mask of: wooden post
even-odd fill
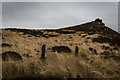
[[[75,56],[79,55],[78,54],[78,46],[76,46],[75,49]]]
[[[42,45],[42,53],[41,58],[44,59],[45,59],[45,51],[46,45]]]

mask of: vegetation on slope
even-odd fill
[[[2,62],[3,78],[55,78],[61,78],[65,79],[70,78],[118,78],[119,76],[119,56],[120,42],[119,44],[120,38],[119,40],[120,35],[116,32],[106,27],[102,21],[103,20],[95,19],[97,20],[88,23],[71,27],[61,29],[53,30],[36,30],[16,29],[3,29],[2,32],[2,41],[3,41],[1,45],[2,47],[2,52],[4,61]],[[41,58],[42,54],[43,53],[45,58],[43,59]],[[18,56],[20,59],[19,61],[15,60]],[[13,56],[7,57],[12,54]],[[3,55],[7,53],[7,56]],[[44,45],[47,47],[42,47]]]

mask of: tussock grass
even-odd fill
[[[73,34],[61,34],[54,32],[46,31],[35,31],[35,33],[30,31],[27,31],[27,34],[25,34],[21,33],[21,30],[17,32],[15,32],[8,30],[3,30],[3,38],[4,36],[3,42],[6,43],[10,43],[13,45],[10,47],[2,47],[2,51],[3,53],[7,51],[13,51],[18,53],[21,55],[22,59],[21,61],[3,61],[2,64],[2,70],[3,78],[118,78],[119,76],[118,63],[119,59],[118,54],[119,47],[115,46],[109,46],[110,45],[108,43],[104,43],[92,42],[92,39],[96,38],[100,36],[99,34],[90,35],[83,33],[85,32],[80,32],[78,31]],[[59,53],[56,51],[57,52],[52,52],[52,47],[54,47],[55,46],[66,46],[70,48],[71,52],[70,54],[68,53],[63,52]],[[104,57],[106,56],[107,58],[107,55],[102,55],[99,53],[102,53],[106,50],[101,48],[102,45],[108,46],[112,49],[112,51],[108,50],[105,51],[109,51],[108,58],[105,59]],[[44,60],[40,58],[42,53],[42,51],[41,49],[43,44],[47,45],[46,46],[45,56],[46,58]],[[51,34],[60,35],[56,37],[51,37],[47,38],[44,36],[49,36],[46,34]],[[78,46],[78,54],[76,57],[75,54],[75,46]],[[94,52],[89,50],[90,47],[96,50],[98,54],[94,54]],[[85,37],[80,37],[84,35],[88,35]],[[112,48],[116,47],[116,49],[115,50]],[[90,39],[87,39],[87,37],[90,37]],[[28,35],[32,35],[30,36],[28,38]],[[27,57],[25,56],[26,54],[27,56]],[[22,32],[24,31],[23,29]],[[39,34],[41,35],[36,35]],[[69,37],[71,36],[72,38]],[[84,42],[87,41],[89,42]],[[111,55],[112,53],[112,57]]]
[[[93,55],[86,53],[87,54],[80,52],[78,56],[76,56],[73,54],[67,54],[63,53],[59,54],[56,52],[54,53],[47,53],[47,57],[46,60],[41,61],[41,59],[32,60],[28,61],[15,62],[9,61],[11,62],[3,62],[3,77],[8,78],[17,78],[24,77],[31,78],[29,77],[36,78],[69,78],[118,78],[118,63],[112,59],[108,59],[108,60],[103,59],[98,55]]]

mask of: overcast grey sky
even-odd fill
[[[118,31],[120,34],[120,1],[118,4],[118,15],[119,13],[118,18],[119,18],[118,21]]]
[[[84,23],[95,20],[97,18],[101,18],[106,25],[107,26],[117,31],[118,31],[118,3],[116,2],[80,2],[44,2],[3,2],[2,5],[2,15],[3,27],[9,27],[26,28],[31,28],[46,29],[61,28],[69,26],[76,25]]]

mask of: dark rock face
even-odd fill
[[[11,60],[15,61],[22,60],[22,57],[19,55],[20,54],[15,52],[9,51],[7,52],[2,53],[2,60],[5,61]]]
[[[103,23],[102,22],[102,20],[98,18],[94,21],[97,22]]]
[[[56,47],[52,47],[52,51],[54,52],[57,51],[59,53],[63,52],[68,53],[72,52],[71,51],[69,47],[65,46],[54,46]]]

